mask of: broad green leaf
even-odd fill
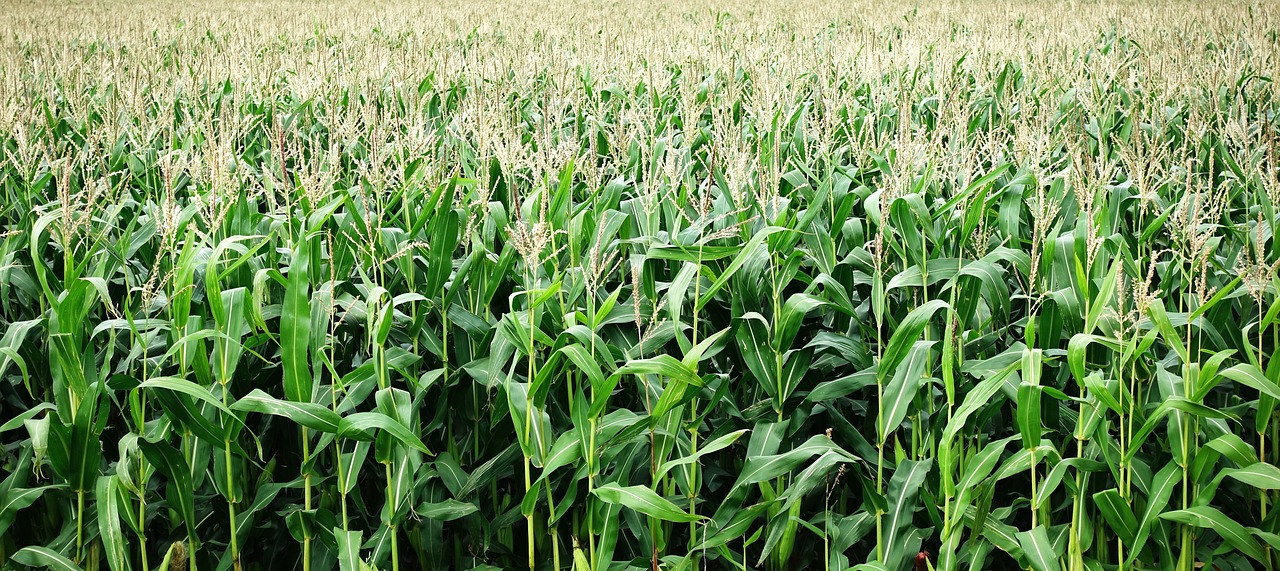
[[[726,434],[702,445],[697,452],[686,456],[664,462],[658,469],[655,477],[660,479],[673,468],[684,465],[696,462],[705,455],[713,453],[723,449],[731,445],[735,442],[750,429],[742,429],[737,431]]]
[[[932,353],[933,341],[917,341],[912,346],[906,357],[905,366],[898,367],[889,383],[884,390],[882,409],[882,416],[878,423],[878,437],[880,443],[886,442],[890,434],[898,429],[898,425],[905,419],[915,398],[924,374],[932,368]]]
[[[357,531],[344,531],[339,528],[334,528],[333,533],[338,546],[338,562],[340,571],[361,571],[360,546],[361,548],[361,532]]]
[[[1183,363],[1189,362],[1189,352],[1179,333],[1171,322],[1165,310],[1163,300],[1155,299],[1148,305],[1148,314],[1160,333],[1162,338],[1176,353]]]
[[[1214,419],[1233,418],[1230,414],[1222,411],[1188,401],[1179,397],[1173,397],[1162,402],[1150,416],[1133,438],[1130,450],[1126,453],[1126,457],[1131,458],[1141,449],[1140,447],[1154,430],[1158,427],[1163,418],[1173,411],[1180,411],[1203,418]]]
[[[1206,443],[1204,447],[1217,451],[1225,457],[1236,463],[1237,467],[1244,467],[1257,463],[1259,459],[1253,449],[1238,436],[1231,433],[1226,433]]]
[[[879,363],[878,376],[878,382],[883,384],[890,374],[896,372],[897,366],[906,358],[908,353],[918,340],[932,317],[937,311],[949,307],[946,302],[939,300],[932,300],[925,303],[908,313],[899,324],[890,339]]]
[[[763,515],[769,506],[763,503],[733,510],[730,517],[724,523],[714,520],[707,523],[708,529],[708,536],[695,546],[697,550],[712,549],[726,544],[741,537],[759,517]]]
[[[1139,529],[1129,556],[1130,561],[1135,560],[1141,552],[1164,511],[1175,488],[1180,482],[1181,472],[1180,467],[1174,462],[1170,461],[1158,473],[1153,476],[1147,491],[1147,504],[1143,511]]]
[[[887,497],[889,510],[885,515],[883,523],[884,529],[885,563],[891,569],[904,568],[909,557],[914,557],[916,553],[907,553],[902,547],[902,541],[911,527],[917,507],[916,499],[921,487],[932,466],[932,460],[927,459],[920,461],[907,460],[899,463],[888,484]]]
[[[1122,260],[1119,256],[1112,260],[1111,267],[1103,281],[1096,296],[1091,301],[1088,314],[1086,316],[1084,334],[1092,334],[1097,327],[1098,321],[1105,309],[1109,308],[1116,291],[1118,274],[1122,265]]]
[[[127,543],[120,524],[120,512],[118,503],[118,478],[113,475],[99,476],[95,489],[95,502],[97,510],[99,537],[102,542],[106,557],[111,569],[126,570],[131,569]]]
[[[1129,505],[1124,501],[1118,489],[1113,488],[1093,494],[1093,499],[1103,517],[1110,526],[1113,532],[1128,545],[1133,545],[1138,532],[1139,524]]]
[[[373,436],[366,432],[373,429],[381,429],[402,443],[423,453],[429,455],[433,454],[421,441],[418,437],[412,434],[407,427],[388,416],[378,412],[364,412],[347,415],[341,419],[337,431],[340,436],[357,440],[373,440]]]
[[[805,401],[813,403],[828,401],[845,396],[867,387],[875,384],[877,376],[876,368],[872,368],[832,380],[819,382],[815,388],[807,394]]]
[[[1115,340],[1096,335],[1086,334],[1076,334],[1069,340],[1067,353],[1069,367],[1078,384],[1083,384],[1089,375],[1086,366],[1086,359],[1089,345],[1097,343],[1105,346],[1114,351],[1119,351],[1120,345]]]
[[[280,315],[280,342],[284,392],[287,399],[296,402],[311,402],[314,389],[308,358],[311,333],[311,298],[310,294],[311,272],[310,266],[314,240],[309,238],[298,241],[292,252],[287,285]]]
[[[1265,395],[1275,399],[1280,399],[1280,386],[1273,382],[1255,366],[1250,364],[1239,364],[1220,372],[1221,376],[1254,389]]]
[[[813,436],[806,442],[800,446],[784,453],[773,455],[762,455],[748,454],[746,463],[741,470],[734,484],[733,489],[770,480],[787,473],[815,456],[829,452],[843,452],[828,439],[824,436]],[[758,426],[753,437],[762,434],[762,430]]]
[[[25,421],[34,417],[43,411],[50,410],[55,408],[51,403],[45,402],[20,413],[16,415],[11,419],[0,425],[0,433],[7,432],[18,428],[24,426]]]
[[[177,510],[185,524],[190,537],[195,537],[197,522],[195,518],[194,489],[191,479],[191,468],[182,454],[176,449],[164,442],[151,442],[139,439],[139,447],[150,463],[168,477],[168,496],[178,500]]]
[[[747,368],[770,397],[778,398],[777,392],[778,372],[770,351],[768,325],[764,317],[757,313],[751,312],[742,316],[737,329],[736,338],[742,358]]]
[[[1029,531],[1017,532],[1017,539],[1031,569],[1035,571],[1055,571],[1059,569],[1057,562],[1057,556],[1049,539],[1046,529],[1042,526],[1038,526]]]
[[[47,491],[66,488],[62,485],[50,485],[34,488],[0,488],[0,535],[4,534],[14,521],[19,511],[30,506]]]
[[[341,419],[339,415],[328,408],[321,405],[308,402],[300,402],[286,401],[276,399],[258,389],[254,390],[231,405],[230,410],[268,414],[287,418],[295,423],[321,432],[334,433],[338,432]]]
[[[1021,433],[1024,449],[1032,449],[1040,446],[1042,430],[1041,402],[1043,387],[1024,382],[1018,386],[1016,415],[1017,423]]]
[[[577,344],[571,344],[560,349],[560,352],[567,356],[570,360],[577,368],[577,370],[585,374],[592,385],[597,387],[602,386],[605,376],[598,363],[592,357],[587,349]]]
[[[80,571],[79,567],[70,560],[50,548],[33,546],[24,548],[12,554],[12,560],[20,564],[35,568],[46,568],[57,571]]]
[[[716,278],[696,302],[694,311],[702,311],[706,304],[711,301],[716,293],[725,286],[735,273],[739,271],[748,260],[766,250],[765,240],[770,234],[785,230],[782,227],[771,226],[757,231],[753,235],[743,246],[741,250],[726,269]]]
[[[1280,468],[1264,462],[1258,462],[1251,465],[1234,469],[1228,469],[1223,472],[1228,476],[1250,486],[1263,490],[1273,490],[1280,489]]]
[[[796,293],[786,300],[781,311],[777,327],[771,344],[775,350],[784,352],[791,348],[792,343],[795,338],[806,315],[813,310],[826,304],[825,300],[803,293]]]
[[[620,504],[652,517],[665,521],[684,523],[698,521],[706,518],[702,516],[690,515],[668,500],[657,494],[646,486],[632,486],[622,487],[610,482],[595,489],[593,493],[603,501],[610,504]]]
[[[1186,509],[1167,512],[1160,515],[1162,519],[1211,530],[1217,533],[1226,542],[1233,547],[1256,561],[1264,561],[1265,554],[1255,537],[1245,529],[1243,525],[1228,517],[1218,510],[1209,506],[1197,506]]]
[[[194,398],[220,411],[229,419],[238,418],[221,401],[213,396],[207,388],[190,381],[176,377],[154,377],[139,384],[139,388],[154,389],[163,389],[183,394]]]
[[[616,375],[637,374],[653,374],[681,381],[698,387],[702,385],[701,379],[692,369],[673,357],[664,354],[645,359],[634,359],[629,361],[617,370]]]
[[[452,521],[477,512],[479,508],[474,504],[453,499],[449,499],[439,502],[420,504],[415,510],[416,514],[424,518],[440,521]]]

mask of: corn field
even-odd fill
[[[761,0],[334,2],[0,1],[0,568],[74,570],[645,570],[1280,569],[1280,384],[1277,226],[1280,189],[1275,78],[1280,69],[1280,11],[1269,2],[944,0],[928,5]]]

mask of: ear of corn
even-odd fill
[[[1280,564],[1280,467],[1277,270],[1276,9],[1264,3],[1070,4],[946,2],[907,9],[868,3],[608,4],[536,3],[197,3],[5,3],[0,18],[0,567],[72,569],[773,569],[1273,569]]]

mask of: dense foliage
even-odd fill
[[[1269,6],[1101,6],[1068,22],[1040,5],[977,3],[885,12],[885,7],[611,5],[535,4],[200,6],[106,3],[3,5],[0,69],[0,566],[72,569],[688,569],[1269,568],[1280,565],[1280,468],[1277,268],[1276,31]]]

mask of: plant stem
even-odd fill
[[[233,478],[232,461],[232,457],[230,449],[230,441],[225,442],[224,457],[226,464],[226,471],[228,499],[228,513],[230,536],[230,549],[232,557],[233,568],[237,571],[241,570],[241,563],[239,555],[237,532],[236,528],[235,497]]]
[[[78,564],[84,562],[83,545],[84,513],[84,498],[85,494],[84,490],[77,490],[77,517],[76,544],[76,555],[75,562]]]
[[[384,462],[385,472],[387,483],[386,491],[387,495],[388,515],[388,521],[387,523],[391,540],[391,547],[392,571],[399,571],[399,555],[397,533],[397,527],[395,522],[396,508],[394,495],[392,487],[393,476],[391,466],[391,462]]]
[[[876,494],[883,498],[884,490],[883,472],[884,464],[884,420],[883,416],[884,404],[884,385],[877,373],[876,392],[876,424],[877,450],[876,473]],[[876,561],[884,563],[883,526],[883,509],[876,507]],[[876,364],[880,363],[883,358],[883,316],[878,312],[875,316],[876,334]],[[876,275],[874,279],[883,280],[879,261],[875,269]],[[878,251],[877,256],[881,255]]]
[[[694,289],[692,319],[692,346],[696,347],[698,343],[699,326],[698,319],[698,303],[701,293],[701,274],[703,250],[702,240],[699,240],[698,259],[694,277]],[[698,462],[690,462],[688,481],[689,492],[688,497],[688,513],[692,516],[697,516],[696,503],[699,490],[698,481]],[[699,433],[697,407],[697,399],[693,398],[690,403],[690,455],[696,456],[698,449],[698,441]],[[689,530],[690,536],[689,548],[693,565],[697,564],[696,555],[692,551],[697,542],[697,522],[690,522]],[[693,363],[694,374],[699,375],[700,363]]]
[[[335,460],[340,501],[343,531],[349,531],[349,523],[348,506],[346,488],[346,474],[344,474],[342,455],[342,448],[336,441],[334,446],[335,454]]]
[[[304,526],[303,553],[303,571],[310,571],[311,551],[311,543],[312,539],[310,526]],[[312,497],[311,474],[309,470],[303,473],[304,489],[304,509],[308,512],[312,512]],[[308,430],[305,426],[301,428],[302,446],[303,451],[302,456],[304,465],[310,457],[310,442]]]
[[[526,281],[530,288],[528,295],[529,335],[529,347],[527,377],[529,388],[526,392],[525,427],[525,441],[527,446],[532,446],[532,423],[534,411],[532,388],[535,377],[534,340],[533,328],[535,327],[534,310],[534,296],[532,290],[532,283],[526,270]],[[536,506],[527,517],[528,564],[530,570],[534,569],[536,560],[535,555],[535,526]],[[525,495],[531,490],[531,460],[527,451],[524,455],[524,473]]]
[[[229,546],[232,559],[232,564],[235,571],[241,571],[241,562],[239,556],[238,542],[236,526],[236,514],[235,510],[236,498],[234,483],[233,460],[231,449],[231,440],[229,436],[224,439],[224,456],[227,497],[229,531],[230,535]],[[222,383],[222,398],[223,406],[227,407],[229,387],[225,378]]]

